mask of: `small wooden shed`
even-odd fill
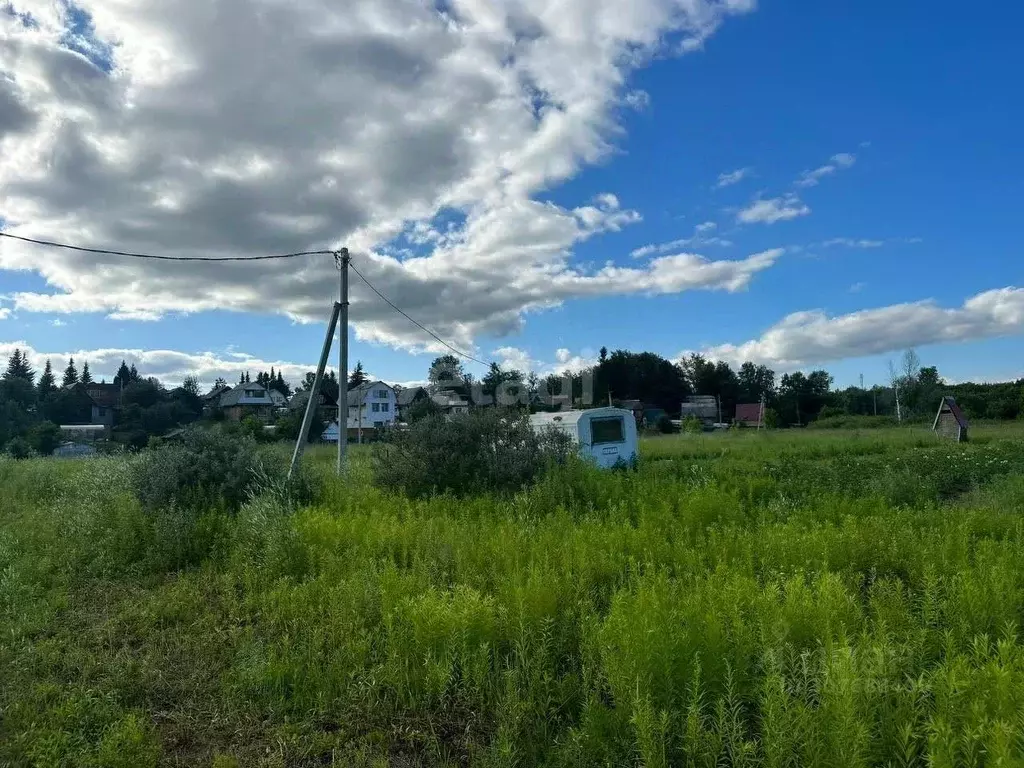
[[[954,440],[959,443],[968,441],[969,424],[967,419],[953,397],[948,396],[943,398],[933,426],[933,431],[939,436]]]

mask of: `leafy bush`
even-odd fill
[[[8,443],[6,451],[13,459],[26,459],[30,457],[32,452],[31,447],[27,441],[21,437],[16,437]]]
[[[46,421],[34,426],[30,432],[28,438],[32,448],[41,455],[46,456],[52,455],[54,451],[60,445],[61,435],[59,426],[51,422]]]
[[[253,439],[245,436],[234,436],[211,430],[190,429],[183,433],[180,443],[161,445],[142,454],[134,466],[134,493],[145,508],[160,509],[175,505],[181,507],[197,507],[203,504],[222,505],[230,511],[236,511],[244,501],[263,487],[274,485],[282,488],[288,485],[285,479],[286,467],[283,462],[263,462]]]
[[[697,417],[691,414],[684,417],[681,424],[681,431],[690,434],[697,434],[703,432],[703,422]]]
[[[670,418],[667,414],[662,414],[658,419],[656,424],[658,431],[664,434],[671,434],[677,431],[675,426]]]
[[[550,464],[563,461],[575,451],[569,435],[551,430],[539,434],[533,430],[527,417],[495,408],[477,410],[449,419],[439,415],[426,416],[405,430],[393,431],[374,457],[374,476],[378,485],[402,490],[412,496],[425,496],[435,492],[449,492],[460,494],[515,491],[529,484]]]

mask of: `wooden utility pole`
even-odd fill
[[[296,442],[288,474],[290,479],[303,454],[314,415],[319,407],[319,399],[322,383],[331,345],[341,309],[339,303],[334,303],[323,347],[312,387],[310,391],[301,427]]]
[[[336,326],[338,327],[339,339],[338,453],[337,460],[337,471],[339,475],[343,472],[347,453],[347,378],[348,356],[348,268],[350,260],[348,249],[344,248],[334,254],[337,266],[340,271],[340,301],[334,303],[317,369],[294,450],[288,474],[290,479],[303,454],[314,416],[320,405],[320,394]]]
[[[348,383],[348,324],[349,304],[348,271],[350,256],[347,248],[342,248],[335,256],[340,273],[340,313],[341,319],[339,331],[339,382],[338,421],[339,429],[337,463],[337,475],[342,475],[346,464],[348,436],[347,429],[348,405],[347,399]]]

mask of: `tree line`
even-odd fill
[[[478,382],[454,355],[435,357],[426,374],[431,388],[449,390],[471,401],[482,395],[493,400],[502,387],[521,387],[525,402],[536,402],[538,393],[570,397],[575,404],[598,405],[639,399],[645,407],[663,410],[668,416],[679,417],[683,401],[690,396],[712,396],[719,400],[724,418],[731,421],[739,404],[765,404],[767,421],[782,427],[807,425],[821,419],[876,416],[901,421],[933,418],[942,396],[952,394],[971,419],[1015,419],[1024,414],[1024,380],[996,384],[946,383],[935,366],[922,366],[915,350],[905,352],[899,365],[891,365],[888,385],[835,389],[833,376],[825,369],[781,374],[765,365],[746,361],[736,369],[725,361],[715,361],[694,353],[675,363],[655,353],[601,349],[596,364],[586,369],[541,377],[534,373],[505,368],[494,363]]]
[[[492,364],[478,382],[453,354],[435,357],[427,372],[428,386],[435,391],[449,391],[471,402],[495,401],[501,391],[519,390],[524,404],[545,408],[541,393],[582,406],[636,400],[678,418],[683,400],[692,395],[714,396],[720,401],[723,417],[730,421],[738,404],[765,402],[767,422],[778,427],[801,426],[830,419],[875,416],[902,421],[931,419],[943,395],[953,395],[970,419],[1015,419],[1024,415],[1024,380],[1002,383],[946,383],[935,366],[923,366],[914,350],[908,350],[897,365],[891,365],[887,385],[835,389],[832,375],[823,369],[779,375],[768,366],[747,361],[737,368],[695,353],[675,363],[655,353],[601,349],[596,364],[583,370],[545,376]],[[0,449],[49,453],[59,444],[59,425],[90,423],[91,401],[83,388],[95,383],[87,360],[79,368],[73,358],[58,376],[48,359],[38,375],[22,352],[14,349],[0,380]],[[110,439],[129,447],[143,447],[151,438],[204,417],[199,380],[188,376],[179,387],[169,389],[122,360],[112,383],[117,386],[118,402]],[[273,368],[252,374],[241,373],[239,383],[256,382],[289,397],[296,391],[311,389],[316,373],[308,371],[296,389]],[[278,423],[279,437],[292,438],[298,434],[300,417],[290,413]],[[326,372],[321,390],[336,402],[341,396],[336,372]],[[437,409],[429,399],[417,403],[402,416],[410,421]],[[347,390],[369,381],[359,361],[347,379]],[[221,377],[214,386],[229,386]]]
[[[33,451],[45,455],[52,453],[60,443],[60,425],[90,424],[92,417],[93,400],[88,394],[88,388],[93,384],[108,385],[105,380],[95,381],[87,361],[82,361],[81,370],[72,357],[59,377],[48,359],[41,373],[37,373],[20,349],[14,349],[0,378],[0,450],[21,456]],[[179,387],[167,388],[155,377],[142,376],[135,366],[122,361],[111,383],[115,386],[117,407],[112,415],[111,441],[132,448],[145,447],[151,438],[206,418],[217,420],[219,413],[204,413],[200,382],[196,376],[187,376]],[[242,372],[238,384],[255,382],[268,389],[279,391],[288,399],[294,394],[293,388],[280,371],[271,367],[270,371]],[[281,438],[294,439],[300,429],[301,415],[289,413],[278,419],[278,433]],[[332,371],[325,375],[322,390],[334,400],[339,396],[337,374]],[[367,382],[367,377],[360,361],[348,377],[349,388]],[[311,390],[315,372],[306,373],[299,389]],[[230,386],[224,378],[217,378],[213,388]],[[250,431],[257,432],[256,426],[249,425]],[[314,423],[311,435],[318,425]]]

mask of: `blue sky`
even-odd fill
[[[537,30],[548,47],[522,70],[546,87],[547,103],[566,108],[604,98],[603,108],[531,151],[543,125],[507,136],[499,119],[478,129],[484,141],[438,132],[437,144],[410,151],[386,187],[377,164],[355,188],[367,191],[357,214],[326,214],[306,236],[289,189],[254,193],[275,230],[265,242],[322,248],[326,238],[349,243],[377,286],[452,342],[480,357],[544,370],[587,363],[601,346],[655,351],[670,358],[696,350],[736,362],[749,356],[779,369],[826,367],[841,385],[885,380],[886,361],[910,346],[952,381],[1024,377],[1024,293],[1015,215],[1024,191],[1024,103],[1014,95],[1024,59],[1018,36],[1024,10],[1006,5],[999,15],[876,2],[845,4],[760,2],[756,8],[737,6],[702,29],[703,48],[679,56],[679,41],[694,33],[654,19],[635,33],[661,32],[636,67],[618,65],[615,46],[637,45],[631,39],[608,41],[608,51],[579,63],[584,95],[553,71],[558,55],[575,51],[571,35],[538,15]],[[107,366],[137,351],[176,352],[177,356],[138,358],[174,379],[195,355],[199,372],[234,371],[243,354],[297,371],[316,358],[335,277],[328,264],[300,279],[243,270],[214,276],[183,264],[179,276],[143,271],[120,274],[112,261],[92,280],[87,260],[13,247],[7,240],[0,249],[0,345],[23,343],[39,354],[86,353]],[[99,65],[87,88],[49,89],[51,101],[36,113],[81,122],[83,147],[107,147],[98,157],[119,166],[111,173],[85,153],[54,165],[42,154],[0,174],[11,195],[0,197],[0,220],[24,233],[121,248],[127,231],[136,249],[177,253],[184,245],[176,227],[209,234],[218,253],[249,253],[254,246],[237,230],[214,231],[218,220],[189,223],[188,193],[205,194],[208,179],[148,169],[142,133],[93,127],[125,110],[123,88],[96,97],[93,90],[127,79],[165,109],[189,110],[188,96],[154,81],[153,68],[130,42],[167,18],[115,18],[103,2],[43,21],[36,46],[58,61],[71,27],[80,39],[73,47]],[[380,377],[398,382],[422,379],[436,348],[403,319],[377,304],[354,277],[352,358]],[[517,258],[544,249],[563,254],[556,270],[592,277],[611,264],[623,286],[543,291],[543,269],[529,290],[490,301],[522,273]],[[757,253],[772,256],[738,280],[679,277],[692,289],[643,288],[658,259],[683,253],[729,269]],[[32,72],[58,79],[58,65],[17,55],[0,59],[0,70],[27,104]],[[166,147],[209,169],[210,126],[184,123]],[[261,156],[298,157],[302,145],[254,145],[237,125],[225,122],[215,152],[230,158],[232,146],[257,146]],[[586,205],[596,205],[595,225],[584,234],[538,238],[534,221],[562,222]],[[495,158],[523,151],[516,172],[536,161],[541,170],[513,186],[483,169]],[[292,174],[314,185],[330,152],[345,155],[346,137],[324,135],[331,149]],[[157,219],[132,190],[151,190],[160,183],[175,225]],[[447,103],[419,81],[401,93],[410,105]],[[359,82],[324,82],[335,92],[348,89],[338,110],[360,103]],[[67,217],[92,190],[107,202],[102,211]],[[266,91],[292,87],[290,72],[271,66]],[[455,5],[467,30],[485,18],[469,1]],[[395,234],[417,221],[430,233],[415,245]],[[42,116],[36,126],[0,140],[26,141],[46,134]],[[199,62],[216,63],[213,40],[189,53]],[[549,206],[537,216],[507,213],[519,205]],[[381,142],[382,157],[404,156],[390,139]],[[460,88],[460,108],[473,111],[471,90]],[[623,78],[614,92],[603,86],[609,71]],[[473,225],[490,217],[501,223],[481,234]],[[292,239],[273,240],[282,227],[294,229]],[[168,27],[168,51],[183,44]],[[785,319],[803,311],[819,313],[793,323]],[[420,47],[433,57],[433,37]],[[330,203],[347,212],[348,198]],[[406,81],[387,81],[398,93]]]

